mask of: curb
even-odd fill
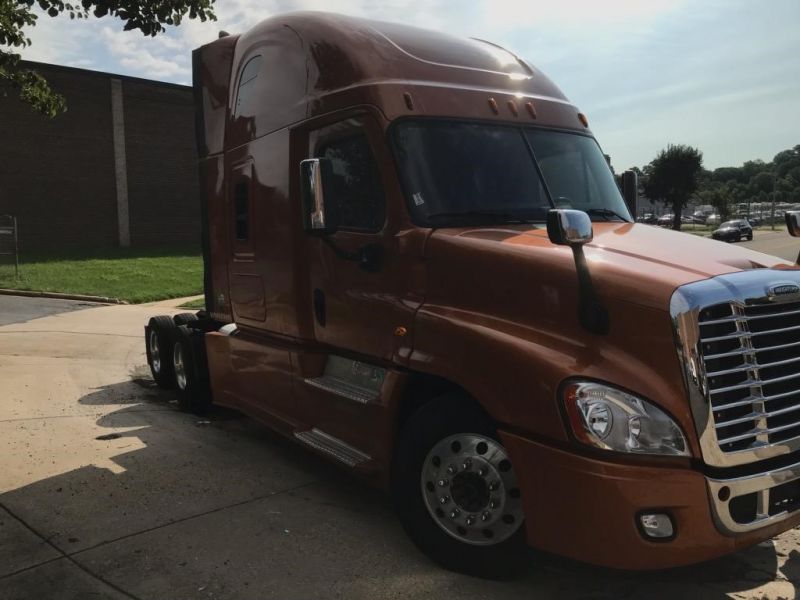
[[[92,302],[103,304],[112,304],[127,305],[129,302],[115,298],[88,295],[70,294],[52,292],[6,289],[0,288],[0,295],[6,295],[32,297],[50,298],[59,299]]]

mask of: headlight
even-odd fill
[[[679,426],[663,411],[644,400],[615,388],[594,382],[572,382],[565,387],[563,397],[572,430],[579,441],[602,449],[628,453],[685,456],[689,455],[687,442]]]

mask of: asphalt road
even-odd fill
[[[15,323],[20,323],[50,315],[96,307],[97,304],[67,300],[33,297],[0,295],[0,326]]]
[[[791,237],[784,227],[774,231],[768,230],[756,230],[752,241],[737,242],[739,244],[760,252],[772,255],[795,262],[800,254],[800,238]]]
[[[141,328],[150,315],[172,312],[170,305],[106,306],[56,312],[41,306],[40,318],[31,319],[34,307],[0,298],[0,306],[12,323],[0,327],[0,600],[168,599],[362,599],[417,598],[500,599],[523,598],[797,598],[800,579],[800,529],[718,561],[668,572],[640,574],[599,569],[532,552],[529,569],[515,582],[492,582],[443,571],[421,555],[405,537],[386,499],[339,469],[235,413],[215,411],[207,420],[179,412],[170,394],[154,387],[145,366]],[[589,498],[563,498],[578,511]]]

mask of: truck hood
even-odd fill
[[[766,268],[796,269],[800,267],[780,258],[698,236],[642,224],[594,222],[594,240],[583,248],[597,292],[601,297],[620,298],[626,301],[665,310],[675,289],[684,284],[735,271]],[[575,277],[574,262],[571,249],[550,243],[545,227],[510,226],[435,230],[427,247],[434,258],[438,244],[463,246],[462,250],[468,253],[467,261],[474,262],[477,271],[484,260],[503,262],[498,254],[512,254],[530,264],[532,276],[540,269],[551,276],[560,270],[563,277]]]

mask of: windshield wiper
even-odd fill
[[[535,220],[522,217],[509,213],[493,211],[469,210],[467,211],[454,211],[434,213],[426,216],[427,219],[439,219],[465,217],[472,218],[484,218],[488,217],[496,220],[499,222],[514,223],[531,224],[537,222]],[[538,222],[543,222],[540,219]]]
[[[609,217],[615,217],[620,220],[624,222],[629,222],[628,220],[614,211],[610,209],[606,208],[594,208],[584,211],[591,216],[600,216],[605,217],[607,221]]]

